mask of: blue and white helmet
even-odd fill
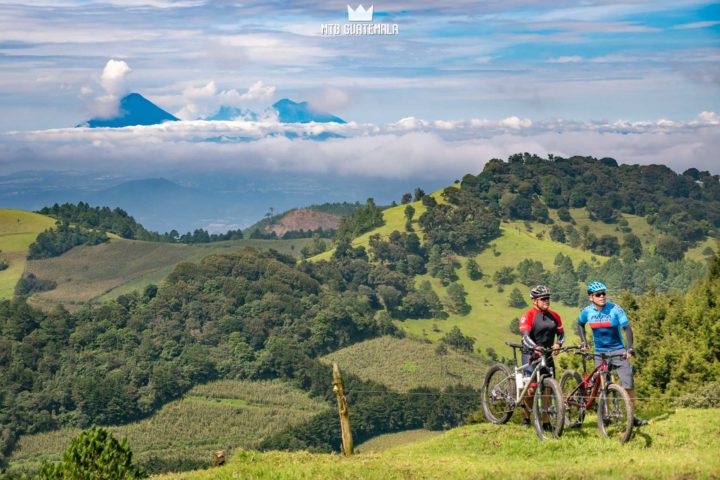
[[[608,289],[607,288],[602,282],[597,281],[593,281],[587,285],[587,293],[590,294],[600,291],[604,291]]]

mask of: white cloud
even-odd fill
[[[99,80],[99,84],[104,92],[91,100],[86,106],[94,118],[110,118],[118,115],[120,100],[127,91],[126,77],[133,71],[125,61],[110,59],[106,64]],[[84,85],[81,89],[81,95],[88,95],[92,93],[92,89]]]
[[[311,93],[308,97],[308,102],[313,108],[320,111],[333,112],[341,111],[349,105],[351,96],[347,92],[339,88],[330,86],[325,86],[320,92]]]
[[[235,89],[231,89],[219,91],[214,80],[201,87],[189,86],[183,90],[181,101],[184,105],[175,115],[184,120],[192,120],[206,117],[217,111],[221,106],[234,107],[258,107],[272,98],[276,90],[274,86],[266,85],[261,81],[257,81],[250,86],[246,92],[241,94]]]
[[[695,22],[678,25],[671,28],[675,29],[693,29],[706,28],[714,26],[720,24],[720,21],[698,21],[700,22]]]
[[[692,166],[720,174],[720,167],[715,160],[720,144],[720,118],[714,112],[705,111],[689,122],[662,119],[653,121],[579,122],[563,120],[533,121],[514,116],[499,120],[476,119],[429,122],[412,116],[384,126],[368,124],[280,124],[276,122],[211,122],[203,121],[173,122],[154,126],[113,129],[62,129],[0,134],[0,170],[9,171],[20,169],[94,169],[142,172],[183,171],[278,171],[394,178],[418,177],[435,178],[454,177],[481,171],[484,162],[492,157],[503,158],[518,152],[530,152],[539,154],[611,156],[623,163],[638,164],[662,163],[680,172]],[[343,136],[320,142],[310,138],[325,132]]]
[[[547,59],[547,63],[565,64],[568,63],[578,63],[582,61],[584,57],[578,56],[562,56],[558,57]]]
[[[110,59],[106,64],[103,70],[100,82],[103,87],[108,94],[119,95],[126,93],[126,77],[130,74],[132,70],[125,61]]]

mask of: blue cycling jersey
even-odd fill
[[[578,324],[582,326],[589,324],[592,330],[594,343],[596,352],[608,352],[625,348],[622,333],[622,328],[629,325],[629,321],[626,314],[621,307],[611,302],[607,302],[603,309],[598,311],[593,304],[588,305],[582,310],[578,319]]]

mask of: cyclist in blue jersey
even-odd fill
[[[610,365],[615,368],[622,387],[626,389],[634,406],[635,400],[633,369],[629,361],[634,354],[633,343],[633,333],[627,316],[621,307],[607,300],[607,288],[602,282],[594,281],[587,286],[588,297],[591,303],[582,310],[578,319],[578,332],[584,349],[589,348],[586,336],[585,325],[589,325],[592,331],[594,344],[596,353],[606,353],[610,355],[625,354],[624,358],[613,358],[607,360]],[[645,425],[648,421],[635,417],[634,422],[635,426]],[[628,344],[623,341],[623,331]],[[600,363],[600,359],[595,358],[596,365]]]

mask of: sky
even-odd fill
[[[0,174],[26,169],[91,169],[160,174],[167,170],[299,171],[400,178],[409,175],[453,177],[481,171],[485,161],[523,151],[540,154],[611,156],[623,163],[665,163],[679,172],[692,166],[720,174],[720,6],[717,2],[654,0],[620,1],[509,0],[433,2],[427,0],[374,2],[374,23],[397,25],[397,35],[323,35],[323,24],[349,25],[346,1],[298,1],[42,0],[24,3],[0,0]],[[302,100],[351,122],[345,126],[290,126],[265,118],[260,122],[231,122],[210,125],[200,120],[225,105],[261,112],[280,98]],[[173,125],[95,131],[72,127],[92,117],[112,116],[121,96],[136,91],[184,121]],[[310,135],[330,131],[343,136],[322,142],[304,138],[289,139],[283,134],[299,130]]]

